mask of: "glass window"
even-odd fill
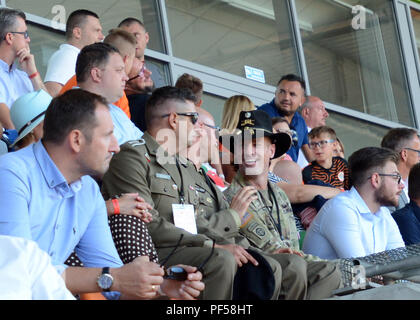
[[[62,32],[55,31],[52,29],[44,27],[41,27],[32,23],[28,23],[28,32],[31,40],[30,45],[30,49],[32,54],[34,55],[37,68],[41,75],[43,80],[46,72],[49,59],[63,41],[63,36]]]
[[[88,0],[61,0],[58,5],[57,0],[43,0],[41,6],[39,1],[17,0],[6,0],[6,6],[13,8],[18,8],[26,12],[40,17],[59,22],[66,23],[59,20],[64,10],[66,19],[72,11],[79,9],[87,9],[92,11],[99,15],[105,37],[109,30],[116,27],[124,19],[128,17],[134,17],[142,21],[145,25],[150,37],[148,48],[160,52],[165,52],[161,23],[157,7],[157,1],[153,0]]]
[[[413,24],[415,35],[415,40],[418,52],[420,57],[420,11],[413,8],[411,8],[411,13]]]
[[[382,139],[389,129],[385,127],[374,124],[370,122],[365,122],[365,121],[328,110],[329,116],[327,119],[326,124],[335,130],[338,138],[341,140],[344,146],[345,156],[346,160],[354,152],[364,147],[375,146],[379,147]]]
[[[152,73],[151,77],[154,83],[155,88],[158,88],[163,86],[170,85],[169,67],[168,64],[159,60],[151,58],[146,56],[145,58],[147,69],[149,69]]]
[[[344,0],[319,0],[315,1],[301,0],[296,0],[296,7],[300,28],[311,91],[311,95],[316,95],[329,102],[409,126],[414,126],[414,119],[406,81],[392,3],[392,1],[374,0],[364,1]],[[351,5],[359,4],[364,5],[365,10]]]
[[[211,113],[214,118],[216,126],[220,126],[221,124],[222,117],[224,104],[227,99],[226,98],[211,94],[205,92],[202,97],[203,102],[202,104],[202,108],[203,108],[210,113]]]
[[[288,73],[298,73],[297,55],[291,30],[288,12],[288,5],[286,1],[257,0],[237,0],[225,1],[217,0],[213,1],[203,0],[166,0],[166,7],[174,56],[233,74],[245,77],[245,65],[264,71],[265,84],[276,85],[281,75]]]

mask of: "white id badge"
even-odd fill
[[[172,204],[174,223],[176,227],[181,228],[193,234],[197,234],[197,230],[194,211],[194,206],[190,204]]]

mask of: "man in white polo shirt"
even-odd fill
[[[61,45],[59,49],[50,57],[45,78],[45,85],[50,94],[54,97],[59,93],[62,88],[75,73],[75,69],[77,57],[81,49],[87,45],[102,41],[104,37],[98,15],[92,11],[81,9],[83,10],[77,10],[71,13],[67,21],[66,28],[66,36],[67,42]]]
[[[398,154],[389,149],[376,147],[366,147],[357,151],[350,156],[349,161],[350,177],[354,186],[348,191],[343,192],[327,202],[320,210],[307,231],[303,246],[303,251],[308,254],[312,254],[324,259],[330,259],[360,257],[405,246],[397,225],[386,206],[396,206],[403,187],[397,164],[399,160]]]

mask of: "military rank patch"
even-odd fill
[[[158,173],[155,174],[156,178],[158,178],[167,180],[171,180],[171,176],[166,174]]]
[[[150,163],[151,161],[150,157],[147,152],[146,154],[145,152],[145,157],[148,162]]]
[[[253,216],[253,214],[247,211],[246,211],[244,215],[241,220],[241,224],[240,228],[241,228],[245,227],[248,223],[248,222],[252,220]]]
[[[265,236],[265,230],[263,228],[259,227],[258,226],[255,230],[255,232],[258,236],[263,237]]]

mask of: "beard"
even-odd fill
[[[289,117],[294,115],[296,111],[296,108],[294,111],[292,107],[288,108],[289,107],[284,107],[279,104],[276,104],[277,109],[285,116],[287,116]]]
[[[399,197],[397,197],[394,195],[388,195],[385,191],[385,187],[383,184],[375,193],[375,198],[378,203],[382,206],[387,206],[398,207],[399,201]]]

